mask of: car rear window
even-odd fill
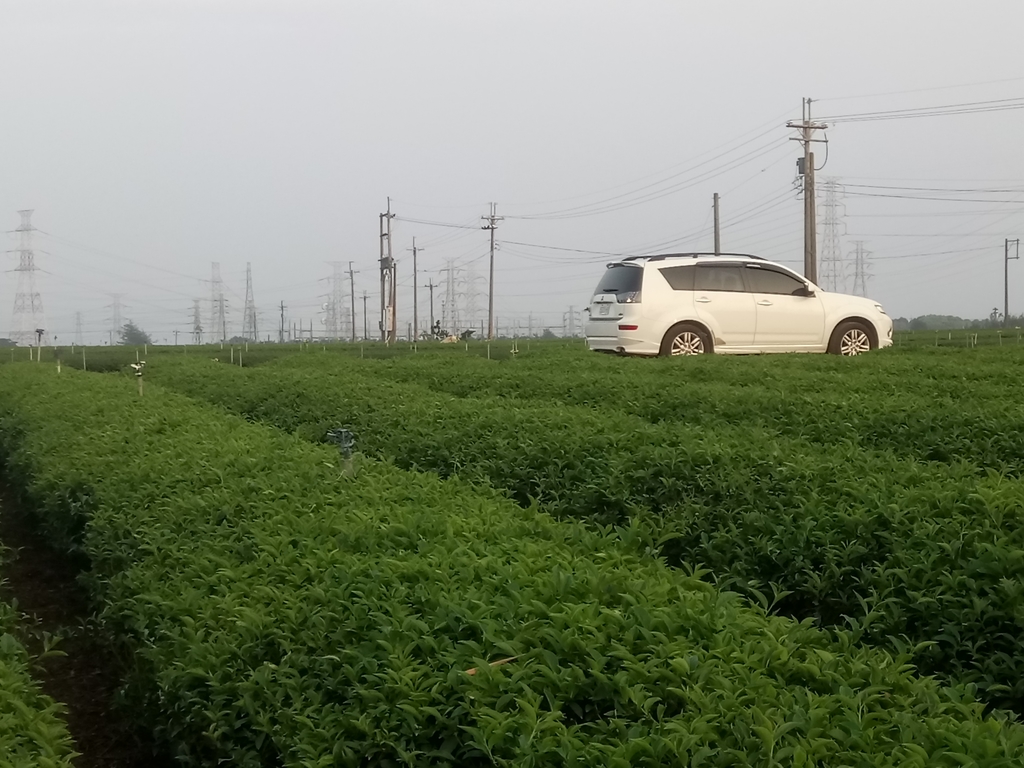
[[[663,268],[659,270],[674,291],[692,291],[694,288],[694,278],[696,270],[696,265],[683,265]]]
[[[595,294],[615,294],[629,292],[637,292],[641,290],[643,274],[643,268],[639,266],[611,265],[606,271],[595,290]]]

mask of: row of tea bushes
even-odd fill
[[[160,366],[151,372],[157,380],[256,420],[320,441],[336,426],[356,431],[359,449],[407,468],[489,482],[525,506],[535,501],[555,515],[629,527],[624,535],[642,540],[674,565],[708,568],[721,585],[740,589],[787,615],[855,628],[858,638],[893,648],[913,647],[915,663],[926,672],[976,684],[987,702],[1024,711],[1024,652],[1019,611],[1024,573],[1024,487],[998,476],[979,478],[971,465],[932,466],[844,444],[826,449],[747,428],[706,429],[670,424],[654,425],[628,415],[532,402],[450,397],[417,386],[388,381],[339,361],[297,370],[274,366],[247,370],[197,360],[194,364]]]
[[[625,359],[569,351],[508,361],[466,360],[455,366],[439,366],[426,356],[362,363],[380,377],[421,384],[460,397],[498,396],[511,399],[556,402],[627,412],[653,422],[674,422],[701,426],[748,425],[826,445],[847,443],[888,450],[927,461],[962,462],[1018,476],[1024,469],[1024,358],[1018,349],[993,349],[978,352],[954,350],[885,351],[854,360],[814,355],[775,355],[760,357],[653,360]],[[317,361],[292,356],[280,362],[283,366],[306,368]]]
[[[361,459],[353,476],[342,476],[335,451],[239,419],[151,384],[139,399],[133,381],[17,364],[0,369],[0,446],[11,478],[57,534],[74,538],[92,565],[88,584],[105,606],[102,617],[136,659],[128,695],[186,765],[263,766],[737,766],[1017,766],[1024,760],[1024,728],[983,714],[966,689],[946,688],[911,674],[905,658],[858,647],[843,632],[830,637],[804,623],[769,617],[695,579],[626,551],[617,540],[454,482]]]

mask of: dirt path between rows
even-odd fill
[[[122,673],[117,658],[88,627],[91,608],[85,591],[76,581],[77,571],[68,559],[48,546],[38,531],[34,519],[19,507],[9,490],[0,485],[0,542],[7,550],[0,565],[0,575],[3,579],[2,599],[16,601],[19,611],[27,616],[21,638],[33,654],[42,651],[42,632],[62,636],[56,647],[67,655],[47,658],[34,675],[48,695],[66,706],[68,728],[81,755],[75,762],[76,768],[170,768],[173,764],[168,758],[155,756],[150,737],[130,725],[114,704]]]

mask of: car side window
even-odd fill
[[[742,268],[736,265],[715,264],[697,265],[695,280],[695,290],[702,291],[737,292],[745,292],[746,288],[744,284]]]
[[[694,288],[694,282],[696,269],[695,265],[683,265],[663,268],[659,270],[674,291],[692,291]]]
[[[782,295],[800,295],[805,288],[805,284],[793,276],[768,268],[756,266],[747,266],[745,273],[751,292],[756,293]]]

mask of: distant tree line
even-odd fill
[[[1009,315],[1008,322],[1004,322],[1003,313],[994,307],[988,318],[982,319],[966,319],[958,316],[931,314],[916,317],[909,319],[904,317],[894,318],[894,328],[898,331],[932,331],[996,329],[1006,327],[1017,328],[1024,327],[1024,315]]]

